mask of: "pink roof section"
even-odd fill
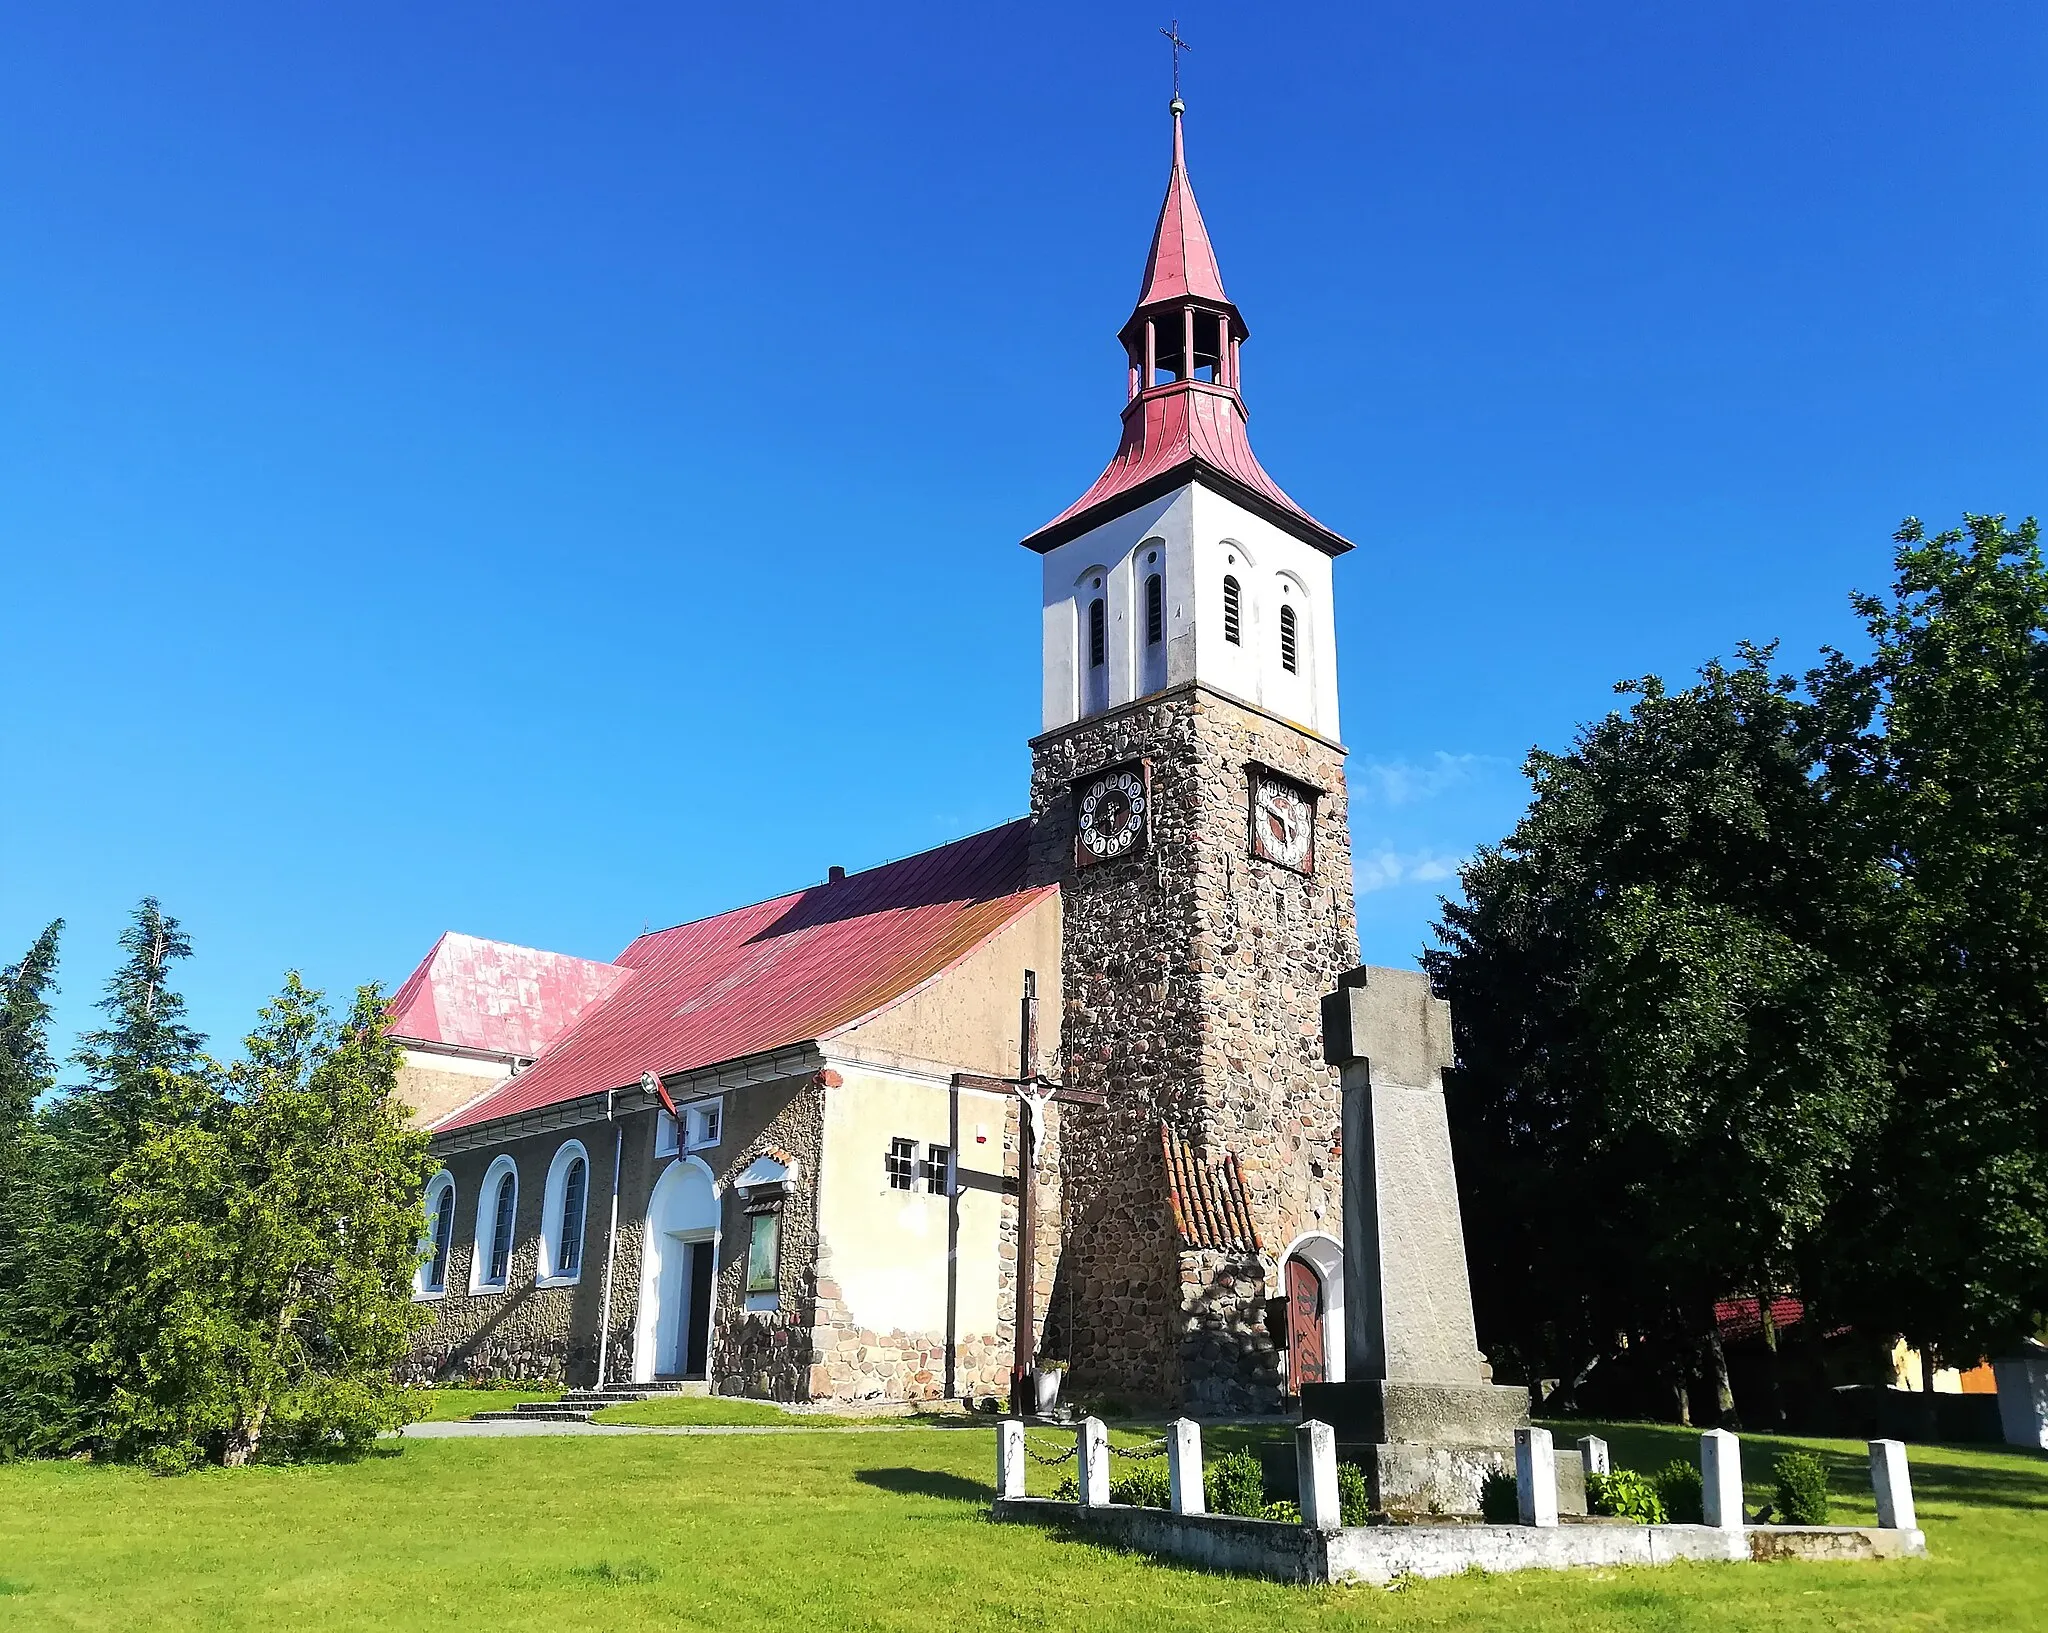
[[[444,935],[393,997],[391,1033],[394,1037],[536,1059],[593,1004],[610,994],[628,975],[616,965],[449,932]]]
[[[909,996],[1058,888],[1024,888],[1029,819],[1020,821],[836,881],[637,938],[615,962],[632,975],[577,1023],[530,1069],[434,1125],[443,1133],[634,1084],[649,1070],[665,1076],[829,1036]]]
[[[1228,305],[1220,269],[1185,169],[1181,113],[1177,101],[1173,115],[1173,155],[1169,184],[1149,251],[1138,306],[1193,297]]]
[[[1147,499],[1185,479],[1189,466],[1222,475],[1246,496],[1310,529],[1312,540],[1334,555],[1352,546],[1305,512],[1264,470],[1249,442],[1241,399],[1229,389],[1194,380],[1156,389],[1132,400],[1125,410],[1120,446],[1104,472],[1080,498],[1024,542],[1029,547],[1043,551],[1087,531],[1090,526]]]

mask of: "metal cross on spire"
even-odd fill
[[[1191,49],[1190,45],[1178,36],[1178,26],[1177,19],[1173,19],[1168,28],[1158,31],[1169,40],[1172,53],[1173,71],[1173,101],[1177,110],[1181,103],[1179,72],[1180,56],[1182,52]]]

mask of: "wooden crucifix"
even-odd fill
[[[1066,1088],[1038,1073],[1038,1002],[1036,972],[1024,972],[1021,1025],[1019,1073],[1016,1078],[996,1078],[964,1073],[954,1075],[954,1086],[1017,1096],[1019,1103],[1018,1225],[1011,1402],[1014,1416],[1028,1414],[1037,1343],[1035,1295],[1038,1157],[1044,1106],[1048,1103],[1103,1105],[1106,1097],[1096,1092]]]

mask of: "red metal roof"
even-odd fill
[[[445,934],[393,996],[391,1034],[397,1038],[469,1048],[530,1059],[538,1057],[592,1004],[606,996],[625,979],[627,972],[615,965],[450,932]]]
[[[1181,114],[1177,102],[1173,114],[1173,153],[1169,184],[1149,250],[1138,306],[1193,297],[1228,304],[1218,263],[1185,169]]]
[[[1264,470],[1249,444],[1243,403],[1235,391],[1194,380],[1156,388],[1133,399],[1124,410],[1121,444],[1104,472],[1084,495],[1023,542],[1042,553],[1189,479],[1196,470],[1222,477],[1224,488],[1284,527],[1291,522],[1308,530],[1312,542],[1334,555],[1353,548],[1349,542],[1308,515]]]
[[[883,1010],[933,978],[1058,888],[1024,889],[1029,819],[1020,821],[846,878],[638,938],[615,961],[632,975],[567,1033],[530,1069],[435,1125],[441,1132],[636,1084],[647,1070],[665,1076],[824,1037]]]

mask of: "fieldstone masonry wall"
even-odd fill
[[[1034,741],[1032,880],[1063,887],[1063,1082],[1106,1095],[1104,1108],[1070,1106],[1060,1169],[1065,1234],[1048,1338],[1069,1348],[1076,1389],[1123,1389],[1223,1411],[1275,1408],[1282,1385],[1261,1310],[1284,1247],[1311,1228],[1341,1233],[1340,1096],[1336,1074],[1321,1061],[1319,999],[1358,958],[1342,747],[1199,684],[1185,684]],[[1257,1260],[1180,1253],[1168,1210],[1155,1129],[1170,1120],[1208,1164],[1239,1154],[1264,1252]],[[1152,800],[1147,842],[1127,860],[1077,869],[1074,858],[1074,783],[1133,759],[1149,762]],[[1317,790],[1314,874],[1306,878],[1250,855],[1250,775],[1261,765]]]

